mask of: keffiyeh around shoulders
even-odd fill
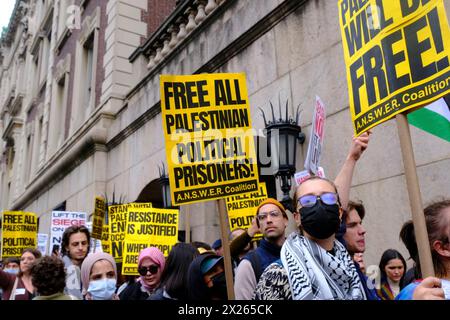
[[[292,297],[288,277],[286,271],[281,264],[280,259],[267,267],[263,273],[257,285],[253,299],[256,300],[292,300]]]
[[[283,266],[286,271],[291,290],[293,300],[340,300],[344,299],[353,300],[358,300],[365,299],[364,291],[361,283],[351,258],[344,246],[337,241],[334,242],[334,255],[326,251],[316,243],[303,236],[293,233],[286,240],[281,251],[281,259]]]

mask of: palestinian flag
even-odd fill
[[[450,95],[449,95],[436,101],[428,105],[427,106],[409,114],[408,119],[409,123],[416,127],[436,136],[449,142],[450,142]]]

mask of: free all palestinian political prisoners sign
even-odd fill
[[[355,132],[358,135],[406,110],[425,105],[449,93],[450,89],[450,31],[443,2],[443,0],[340,0],[338,3],[344,55],[347,71],[350,109]]]
[[[245,74],[202,74],[189,76],[181,75],[164,75],[160,76],[161,96],[161,105],[170,183],[173,203],[177,205],[211,200],[242,193],[257,191],[258,187],[258,177],[257,164],[245,78]]]
[[[2,215],[2,227],[1,256],[2,258],[15,257],[20,257],[24,249],[29,248],[37,248],[37,233],[38,229],[37,222],[37,216],[35,213],[19,211],[5,211]]]

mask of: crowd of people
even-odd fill
[[[230,250],[232,258],[235,296],[237,300],[383,300],[428,299],[450,299],[450,200],[438,201],[426,207],[424,211],[436,277],[422,279],[413,222],[407,221],[402,227],[399,235],[414,262],[413,267],[408,271],[405,259],[397,250],[387,249],[380,258],[378,277],[367,275],[363,257],[366,246],[363,222],[366,212],[362,202],[350,201],[349,194],[354,167],[368,145],[370,132],[353,139],[349,153],[341,170],[334,181],[312,175],[295,189],[293,217],[298,229],[286,237],[289,216],[283,205],[274,198],[265,199],[257,208],[251,226],[247,229],[234,230],[230,235]],[[139,255],[137,265],[139,276],[124,276],[120,274],[121,267],[110,254],[102,252],[90,253],[90,233],[85,226],[71,226],[63,233],[60,254],[57,249],[49,256],[42,257],[39,251],[31,248],[23,251],[20,259],[12,258],[5,260],[0,275],[0,286],[3,300],[185,300],[193,301],[227,300],[227,291],[222,242],[217,240],[212,246],[202,242],[177,243],[166,258],[157,247],[144,248]],[[258,231],[263,235],[256,246],[253,238]]]

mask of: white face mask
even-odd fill
[[[10,268],[8,269],[4,269],[5,272],[12,274],[18,274],[19,270],[18,268]]]
[[[99,280],[91,281],[89,284],[88,290],[87,290],[92,297],[93,300],[111,300],[115,292],[116,288],[116,280],[114,279],[103,279]]]

